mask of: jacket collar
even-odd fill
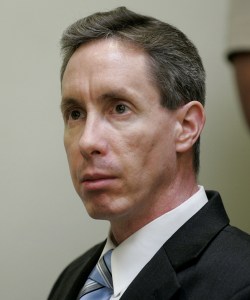
[[[219,192],[207,191],[208,203],[196,214],[187,222],[165,243],[164,248],[171,263],[176,271],[186,266],[199,257],[213,239],[223,228],[229,224],[229,220],[224,208]]]

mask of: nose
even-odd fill
[[[94,116],[89,115],[86,120],[79,140],[79,146],[81,154],[87,159],[88,159],[94,156],[103,156],[106,154],[107,150],[107,143],[105,131],[104,121],[102,121],[100,117]]]

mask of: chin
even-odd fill
[[[110,220],[114,219],[119,218],[125,215],[129,212],[131,208],[129,204],[127,199],[122,197],[113,197],[109,195],[101,194],[103,195],[92,195],[92,197],[83,197],[82,200],[86,210],[90,217],[94,219],[105,220]]]
[[[96,206],[90,205],[86,205],[85,203],[85,207],[88,214],[91,218],[98,220],[105,220],[110,221],[112,220],[121,218],[124,215],[126,215],[126,211],[125,213],[123,208],[122,210],[121,207],[114,207],[114,205],[111,206],[107,205],[94,205]]]
[[[83,201],[85,206],[85,208],[89,216],[94,219],[101,220],[108,220],[116,213],[112,211],[112,210],[107,203],[102,203],[104,202],[98,203],[93,203],[93,201],[89,202]]]

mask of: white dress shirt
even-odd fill
[[[161,216],[149,223],[129,237],[118,246],[115,246],[109,236],[101,256],[109,250],[114,248],[112,255],[111,262],[113,282],[114,294],[110,299],[115,300],[119,299],[133,280],[143,268],[170,237],[185,223],[206,204],[208,200],[204,188],[199,185],[199,190],[187,200],[177,207]]]

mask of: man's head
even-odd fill
[[[181,31],[168,24],[151,17],[140,15],[128,10],[124,6],[109,12],[97,13],[79,20],[70,26],[64,33],[61,41],[63,57],[63,63],[61,69],[61,79],[62,79],[69,60],[77,48],[92,41],[102,39],[114,39],[129,42],[142,48],[148,54],[149,58],[148,62],[151,74],[161,94],[161,102],[164,107],[173,110],[193,100],[198,100],[203,106],[205,102],[205,74],[201,59],[195,47]],[[194,151],[193,162],[195,172],[198,173],[199,167],[199,138],[193,148]]]
[[[119,224],[116,228],[132,227],[136,229],[165,212],[177,206],[192,194],[195,184],[195,173],[193,163],[193,145],[197,142],[205,120],[203,105],[203,89],[192,87],[203,85],[187,74],[191,73],[198,77],[195,64],[200,66],[200,77],[204,76],[199,57],[195,63],[196,50],[186,39],[184,35],[171,27],[155,20],[139,16],[122,8],[112,12],[91,16],[68,29],[63,37],[64,61],[62,69],[62,102],[61,106],[65,124],[64,141],[74,186],[83,201],[88,212],[92,217],[110,220],[112,224]],[[171,41],[169,53],[160,36],[164,34],[164,25]],[[162,31],[156,39],[155,28]],[[162,54],[165,50],[165,61],[159,58]],[[187,51],[193,55],[184,56]],[[165,44],[169,40],[165,36]]]

